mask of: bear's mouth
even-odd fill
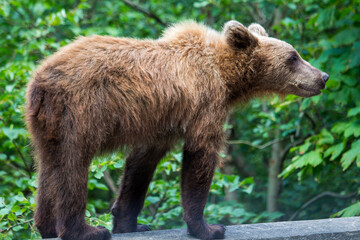
[[[312,94],[317,95],[321,93],[320,89],[314,89],[310,87],[306,86],[302,84],[298,84],[297,86],[299,86],[297,87],[308,92]]]

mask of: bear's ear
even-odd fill
[[[263,36],[268,37],[268,33],[265,30],[261,25],[256,23],[252,23],[248,28],[250,32],[257,34],[260,36]]]
[[[225,24],[223,32],[225,36],[226,40],[226,41],[231,48],[240,50],[242,49],[253,48],[257,46],[258,44],[258,39],[244,26],[240,23],[234,20],[231,20]]]

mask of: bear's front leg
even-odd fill
[[[221,225],[207,224],[204,219],[203,214],[207,199],[211,183],[218,160],[218,155],[217,151],[210,151],[204,147],[195,151],[189,150],[185,143],[183,158],[181,187],[182,189],[182,205],[184,209],[184,220],[187,224],[189,234],[201,239],[224,239],[225,227]]]

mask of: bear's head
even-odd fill
[[[274,92],[282,95],[293,94],[303,97],[309,97],[320,94],[320,90],[325,88],[329,75],[317,69],[303,59],[291,45],[283,41],[269,37],[263,27],[258,24],[252,24],[247,28],[235,20],[225,23],[223,34],[227,43],[233,51],[241,53],[241,56],[245,51],[247,55],[251,56],[249,64],[252,68],[254,78],[250,81],[256,81],[258,86],[261,86],[261,89],[267,92]]]

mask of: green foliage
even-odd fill
[[[360,214],[360,202],[358,202],[342,210],[335,214],[334,213],[334,217],[339,216],[346,217],[359,216]]]
[[[360,21],[359,14],[359,7],[356,1],[329,2],[320,4],[322,8],[311,16],[306,25],[311,30],[315,32],[321,30],[321,34],[316,38],[317,44],[309,42],[306,52],[314,56],[310,60],[314,65],[329,72],[331,77],[324,92],[320,97],[316,106],[318,112],[316,119],[321,121],[319,126],[315,129],[316,133],[307,139],[305,143],[292,149],[294,153],[300,154],[293,157],[291,162],[284,170],[281,175],[285,177],[289,176],[293,171],[298,170],[299,180],[313,175],[318,181],[331,183],[335,181],[344,183],[342,190],[347,189],[345,192],[359,190],[359,183],[356,175],[359,171],[360,165],[360,126],[359,117],[360,111],[358,98],[360,91],[359,76],[359,43],[360,38],[359,25]],[[359,215],[359,211],[356,211],[356,203],[350,207],[343,210],[333,216],[352,216]],[[327,177],[322,173],[329,170],[341,173],[338,169],[347,172],[347,178],[342,180],[332,175]],[[311,159],[307,158],[311,154]],[[305,106],[304,110],[309,108]]]
[[[223,168],[216,172],[205,211],[206,218],[212,223],[235,224],[286,219],[311,197],[323,191],[333,191],[345,194],[359,191],[360,145],[360,77],[360,6],[357,0],[337,1],[333,0],[315,1],[282,0],[270,1],[225,0],[177,1],[133,1],[147,11],[147,15],[132,8],[121,1],[74,0],[59,2],[54,1],[0,0],[0,183],[0,223],[1,239],[34,239],[39,238],[32,221],[35,204],[36,174],[29,137],[23,121],[23,110],[26,85],[39,62],[80,35],[90,35],[94,34],[145,38],[158,37],[166,24],[189,18],[204,22],[220,30],[223,23],[234,18],[247,25],[254,21],[264,25],[272,36],[280,38],[294,45],[303,57],[315,66],[329,73],[330,77],[323,94],[305,100],[292,95],[280,99],[276,97],[268,98],[263,101],[253,100],[249,107],[234,112],[233,121],[223,128],[232,132],[231,137],[245,143],[234,145],[222,157],[250,159],[241,165],[232,163],[233,174],[225,174]],[[184,227],[180,202],[180,179],[181,146],[177,146],[159,165],[148,193],[139,221],[156,229]],[[118,153],[95,158],[90,168],[88,204],[86,214],[87,221],[93,225],[103,225],[111,230],[111,217],[109,210],[115,197],[114,188],[119,185],[127,153],[126,149]],[[267,176],[267,167],[271,154],[271,144],[278,130],[283,149],[291,149],[284,153],[284,171],[280,174],[283,178],[278,212],[270,213],[265,211]],[[332,202],[328,199],[304,211],[298,216],[305,219],[334,216],[351,216],[360,215],[359,202],[340,201]],[[235,194],[237,200],[226,200],[230,193]]]

